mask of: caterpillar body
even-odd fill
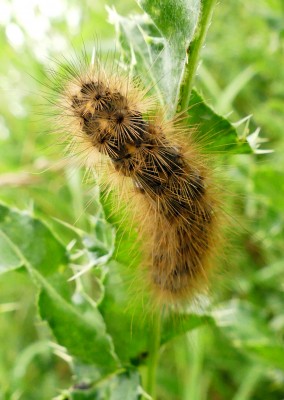
[[[212,177],[211,169],[205,156],[200,154],[198,147],[191,138],[190,130],[182,125],[178,120],[166,121],[165,114],[158,106],[153,96],[148,96],[147,90],[136,80],[131,81],[125,73],[109,70],[97,61],[93,63],[82,62],[79,68],[64,65],[60,83],[54,86],[60,98],[56,103],[59,113],[58,123],[60,130],[65,130],[70,149],[89,167],[101,164],[102,160],[108,167],[107,181],[112,181],[114,176],[121,177],[126,184],[127,189],[121,191],[125,201],[129,203],[134,198],[133,207],[139,208],[141,235],[147,244],[144,250],[143,263],[149,286],[158,300],[170,303],[188,299],[205,286],[219,236],[221,216],[217,192]]]

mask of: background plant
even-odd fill
[[[59,2],[51,7],[50,2],[3,2],[1,16],[1,103],[0,136],[1,140],[0,179],[2,205],[0,209],[0,292],[1,300],[0,399],[49,399],[57,396],[63,399],[121,398],[137,399],[142,387],[151,387],[151,369],[155,363],[148,354],[152,324],[146,320],[141,330],[139,308],[122,312],[129,303],[121,274],[124,264],[127,271],[127,247],[132,238],[126,237],[118,253],[116,244],[120,233],[115,229],[116,219],[107,224],[108,204],[101,205],[93,182],[81,184],[83,171],[71,169],[58,161],[61,150],[54,147],[54,138],[47,136],[46,120],[35,115],[41,86],[29,74],[42,81],[49,58],[72,52],[71,44],[78,50],[82,45],[81,36],[90,49],[93,44],[94,27],[101,40],[101,49],[106,52],[113,46],[115,29],[122,47],[123,61],[143,77],[152,60],[151,78],[158,86],[161,103],[165,95],[175,106],[183,65],[183,46],[191,44],[193,49],[201,29],[196,30],[200,6],[198,1],[170,2],[163,15],[157,15],[158,1],[145,1],[141,4],[149,17],[136,16],[142,11],[131,1],[106,11],[102,3]],[[212,307],[202,313],[192,310],[176,323],[165,321],[162,327],[156,390],[159,399],[280,399],[283,394],[284,351],[283,346],[283,182],[283,79],[283,6],[281,1],[222,2],[216,6],[195,82],[198,92],[192,91],[190,123],[199,123],[201,132],[212,132],[214,143],[224,154],[228,175],[234,182],[236,192],[243,195],[237,207],[247,228],[238,236],[234,252],[227,262],[229,271],[218,280]],[[270,138],[269,147],[275,149],[274,155],[246,154],[250,150],[243,138],[250,131],[250,144],[257,150],[258,126],[262,126],[262,136]],[[75,281],[68,282],[76,267],[93,269]],[[219,114],[234,122],[253,114],[253,118],[246,120],[236,128]],[[175,63],[175,74],[168,78],[172,74],[171,63]],[[113,25],[106,24],[107,12]],[[201,94],[215,112],[202,101]]]

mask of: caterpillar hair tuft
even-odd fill
[[[58,132],[65,132],[63,140],[68,142],[67,151],[75,155],[82,163],[91,168],[103,165],[102,181],[115,188],[134,213],[141,233],[141,242],[143,246],[143,261],[141,267],[141,272],[147,281],[146,285],[158,301],[164,303],[175,303],[190,299],[198,292],[207,287],[208,275],[221,239],[221,229],[224,217],[210,159],[200,152],[191,132],[182,122],[182,115],[171,121],[166,120],[166,113],[158,104],[154,96],[148,94],[149,90],[136,79],[132,80],[114,64],[110,67],[103,65],[97,58],[92,64],[84,58],[78,62],[60,66],[62,71],[51,74],[51,86],[56,96],[54,103],[58,115],[57,120]]]

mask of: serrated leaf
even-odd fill
[[[87,364],[94,364],[100,371],[101,375],[105,375],[116,370],[119,366],[119,362],[112,347],[110,338],[107,336],[104,323],[99,312],[95,308],[91,312],[85,315],[80,313],[76,308],[62,298],[48,285],[43,282],[43,288],[40,293],[39,304],[40,313],[43,319],[47,320],[55,336],[60,344],[67,348],[71,355],[76,357],[81,361]]]
[[[39,308],[41,316],[47,320],[55,336],[60,344],[66,347],[70,354],[87,363],[91,363],[96,366],[101,375],[107,374],[115,371],[120,365],[112,347],[111,339],[106,333],[105,325],[99,311],[94,307],[90,307],[83,312],[80,307],[72,302],[73,284],[67,281],[70,274],[67,269],[67,258],[65,249],[44,223],[25,212],[21,212],[10,209],[4,205],[0,205],[0,225],[1,235],[13,251],[17,258],[27,269],[34,281],[41,289],[39,297]]]
[[[197,138],[200,137],[202,144],[207,151],[212,151],[228,153],[236,153],[240,154],[245,153],[252,153],[252,150],[247,141],[239,140],[237,132],[233,125],[228,120],[217,114],[206,104],[204,100],[196,90],[192,90],[188,112],[190,125],[195,128]]]
[[[199,2],[170,2],[159,8],[161,1],[142,0],[141,4],[142,8],[147,11],[156,25],[152,24],[146,16],[137,15],[127,18],[119,15],[113,10],[109,10],[111,20],[117,27],[125,63],[129,65],[146,85],[155,95],[167,111],[168,119],[174,116],[176,104],[186,59],[186,42],[189,46],[198,19],[199,9]],[[202,138],[202,147],[208,151],[231,153],[252,153],[252,149],[246,140],[239,138],[235,127],[225,118],[217,114],[209,107],[196,90],[192,90],[189,108],[189,124],[196,129],[198,138]],[[186,33],[175,18],[180,13],[182,19],[187,7],[195,11],[185,16],[190,22],[191,29]],[[172,10],[173,16],[173,21],[169,21],[172,17],[168,12],[168,8]],[[170,33],[175,25],[176,29],[171,37]],[[159,10],[163,18],[160,22]]]
[[[37,219],[31,217],[28,213],[15,211],[3,205],[0,205],[0,228],[2,232],[2,237],[6,236],[6,241],[10,241],[10,247],[12,246],[17,257],[21,259],[23,264],[26,260],[36,269],[42,274],[46,276],[50,276],[59,269],[60,265],[66,265],[67,260],[65,248],[60,243],[43,223]]]
[[[157,76],[157,80],[160,84],[167,100],[166,104],[176,106],[178,99],[179,88],[187,58],[187,50],[193,38],[198,22],[201,4],[200,0],[170,0],[166,2],[161,0],[141,0],[137,2],[141,7],[150,17],[158,29],[161,35],[164,39],[164,53],[161,55],[164,68],[159,70],[159,76]]]
[[[151,18],[161,33],[167,40],[172,45],[184,50],[193,36],[197,23],[200,10],[200,0],[169,0],[165,2],[162,0],[139,0],[137,1],[140,6]]]
[[[187,56],[186,51],[194,35],[195,30],[197,26],[200,9],[200,0],[180,0],[176,1],[172,0],[167,2],[143,0],[139,3],[142,8],[149,15],[137,15],[126,18],[121,16],[112,9],[109,9],[110,19],[116,26],[119,31],[120,41],[126,57],[126,62],[136,69],[136,73],[145,77],[145,82],[154,87],[155,92],[162,104],[166,104],[169,115],[173,115],[178,99],[179,88],[182,78]]]

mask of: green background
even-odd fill
[[[235,122],[252,114],[249,125],[250,133],[261,127],[261,137],[269,140],[260,148],[273,149],[274,153],[230,156],[224,167],[236,205],[237,236],[225,262],[224,271],[216,279],[212,296],[212,307],[209,319],[199,328],[168,342],[161,350],[157,385],[158,399],[216,400],[284,399],[284,351],[283,344],[284,322],[284,262],[283,257],[284,235],[284,141],[283,137],[284,81],[284,7],[281,0],[222,1],[217,4],[202,55],[195,84],[199,91],[216,112]],[[94,222],[95,238],[98,242],[92,243],[92,252],[97,258],[108,253],[112,245],[112,230],[104,221],[99,224],[100,208],[96,189],[90,179],[82,184],[84,171],[63,161],[63,148],[55,144],[42,105],[45,101],[44,72],[54,58],[68,57],[75,50],[80,51],[83,40],[88,50],[97,40],[103,53],[114,48],[115,28],[107,22],[108,14],[103,1],[2,1],[0,8],[0,108],[0,199],[4,203],[22,210],[29,210],[48,223],[62,243],[67,244],[76,236],[71,229],[63,229],[57,218],[85,232],[91,230],[87,213],[98,217]],[[35,302],[38,295],[37,285],[30,278],[23,267],[0,276],[0,400],[51,399],[72,385],[72,372],[70,366],[70,356],[57,344],[46,323],[39,318]],[[64,249],[36,223],[30,229],[43,239],[29,244],[36,255],[47,246],[57,257],[54,268],[64,262]],[[59,304],[52,304],[49,283],[62,290],[63,286],[52,276],[47,276],[40,299],[43,317],[56,326],[56,313],[52,315],[47,312]],[[101,334],[101,317],[93,311],[91,327],[78,317],[77,322],[83,338],[91,337],[94,328]],[[117,365],[103,334],[99,343],[107,354],[99,361],[102,371],[106,365]],[[107,321],[120,358],[126,355],[121,333]],[[111,2],[122,15],[141,11],[135,2]],[[85,354],[84,362],[92,357],[82,344],[77,349],[67,339],[60,342],[75,356]],[[114,393],[126,393],[123,385],[129,381],[136,387],[138,377],[134,372],[118,383],[114,382]],[[73,317],[73,311],[63,303],[70,295],[64,288],[62,308],[66,310],[64,326],[68,326]],[[19,267],[24,261],[7,253],[5,265]],[[92,295],[97,281],[89,276],[86,285],[88,294]],[[110,307],[115,314],[115,302],[110,302],[102,306],[101,312],[107,314]],[[28,242],[17,226],[19,248]],[[3,259],[8,245],[3,238],[0,242],[0,248]],[[64,271],[58,280],[68,278],[68,271]],[[42,260],[49,260],[50,255],[42,254]],[[54,332],[62,338],[66,333]],[[243,123],[238,131],[246,129]],[[44,261],[41,267],[45,276]]]

